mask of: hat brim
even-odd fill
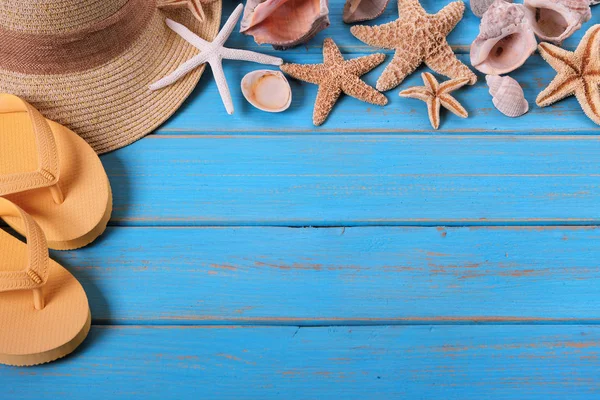
[[[206,40],[213,40],[219,31],[221,16],[221,0],[204,5],[206,19],[202,23],[193,18],[188,10],[178,10],[166,13],[157,9],[145,30],[124,53],[104,64],[88,70],[68,74],[40,75],[23,74],[0,69],[0,91],[17,95],[35,106],[45,117],[68,127],[80,135],[100,154],[126,146],[150,133],[168,119],[181,105],[197,84],[204,70],[204,66],[196,69],[171,86],[155,91],[148,90],[149,85],[172,72],[181,64],[197,54],[198,50],[183,40],[165,25],[165,16],[182,23]]]

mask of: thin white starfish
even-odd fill
[[[183,25],[166,18],[166,25],[189,43],[201,51],[200,53],[182,64],[171,74],[150,85],[150,90],[157,90],[171,85],[202,64],[208,63],[211,67],[216,84],[228,114],[233,114],[234,108],[228,85],[223,70],[222,59],[239,60],[280,66],[284,61],[280,58],[251,51],[227,48],[223,46],[231,34],[237,23],[243,11],[243,4],[239,4],[231,15],[215,39],[211,42],[204,40]]]

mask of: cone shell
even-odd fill
[[[348,24],[352,23],[365,21],[374,19],[382,15],[390,0],[346,0],[343,12],[343,21]]]
[[[489,91],[493,98],[493,103],[496,108],[505,115],[511,117],[518,117],[524,114],[529,110],[529,106],[522,89],[518,82],[512,78],[505,76],[504,77],[488,75],[486,79],[489,89]]]
[[[246,4],[240,30],[242,33],[253,36],[256,43],[261,44],[271,44],[275,49],[284,50],[305,43],[322,30],[330,25],[329,17],[328,0],[248,0]]]
[[[282,72],[270,70],[258,70],[246,74],[242,80],[241,87],[244,96],[254,107],[267,112],[281,112],[289,108],[292,100],[292,92],[289,84]]]
[[[565,39],[569,37],[591,18],[591,13],[589,0],[524,0],[524,5],[527,12],[527,16],[535,33],[542,41],[551,42],[560,45]]]
[[[471,45],[470,56],[473,67],[486,74],[493,75],[501,75],[512,71],[520,67],[537,48],[537,42],[523,6],[519,4],[508,3],[503,0],[496,0],[484,14],[480,24],[480,33]]]

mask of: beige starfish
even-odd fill
[[[456,1],[449,4],[436,14],[427,14],[420,4],[418,0],[398,0],[399,18],[395,21],[380,26],[355,26],[351,28],[352,34],[360,40],[372,46],[395,50],[395,54],[393,59],[377,82],[377,89],[381,91],[389,90],[397,86],[423,62],[430,68],[436,72],[451,78],[468,78],[470,84],[474,84],[477,79],[476,75],[465,65],[457,59],[446,39],[446,37],[461,19],[465,8],[464,3]]]
[[[569,96],[574,95],[585,113],[591,120],[600,125],[600,92],[598,87],[600,83],[600,25],[594,25],[587,31],[574,53],[548,43],[539,44],[538,49],[543,58],[557,72],[556,76],[545,90],[540,93],[536,100],[536,104],[541,107],[550,105]]]
[[[187,7],[197,20],[202,22],[206,19],[205,13],[203,8],[203,4],[208,4],[213,2],[217,0],[158,0],[157,5],[158,8],[180,8]]]
[[[439,84],[433,75],[429,73],[422,73],[421,75],[425,85],[424,87],[413,87],[400,92],[400,96],[410,98],[418,99],[426,102],[430,121],[433,128],[438,130],[440,121],[440,106],[443,106],[459,117],[468,118],[468,113],[456,99],[449,94],[449,93],[458,89],[469,83],[469,79],[463,78],[449,80]]]
[[[280,67],[284,72],[297,79],[319,85],[313,116],[313,123],[317,126],[321,125],[327,118],[342,92],[365,102],[377,105],[387,105],[387,98],[359,78],[382,63],[385,58],[385,54],[374,54],[350,60],[345,60],[333,40],[328,38],[324,40],[323,51],[324,63],[303,65],[295,64],[285,64]]]

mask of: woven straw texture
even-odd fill
[[[86,140],[97,153],[102,154],[128,145],[153,131],[175,112],[195,87],[204,69],[200,67],[175,84],[155,92],[148,90],[150,84],[174,71],[181,63],[198,54],[198,50],[180,38],[165,25],[165,17],[170,18],[183,24],[207,40],[212,40],[218,32],[221,18],[221,0],[204,6],[207,18],[203,23],[198,22],[186,8],[167,12],[156,9],[144,31],[123,53],[104,63],[88,70],[61,74],[29,74],[19,73],[0,68],[0,91],[17,95],[28,101],[46,117],[70,128]],[[88,12],[82,12],[81,2],[70,0],[0,0],[0,27],[29,34],[68,33],[100,19],[106,18],[119,9],[128,0],[83,0]],[[59,19],[69,14],[73,17]],[[35,12],[25,9],[31,7]]]

